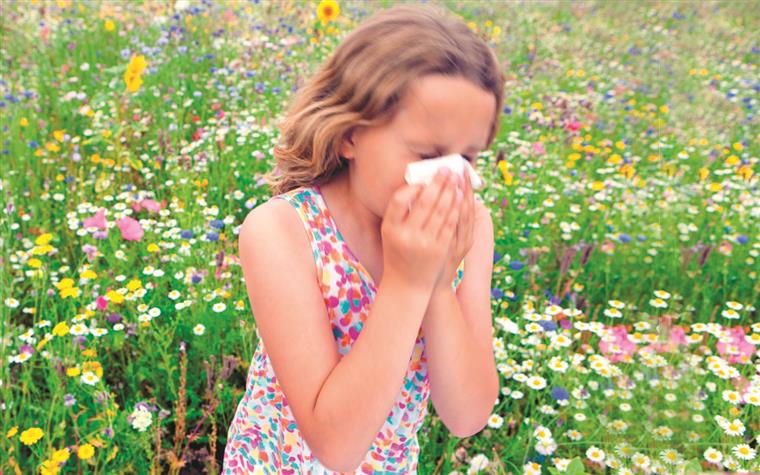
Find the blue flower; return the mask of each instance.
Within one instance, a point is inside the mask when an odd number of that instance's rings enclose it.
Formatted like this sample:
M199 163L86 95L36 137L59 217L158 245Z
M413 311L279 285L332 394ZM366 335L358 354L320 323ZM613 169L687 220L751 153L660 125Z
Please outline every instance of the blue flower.
M537 323L545 330L543 331L553 331L557 329L557 326L555 322L551 320L541 320Z
M180 235L183 239L189 239L193 237L193 232L190 230L183 230Z
M513 260L515 261L511 261L509 264L510 269L515 270L519 270L523 268L524 266L524 264L518 260Z
M569 398L569 394L567 390L563 387L559 386L554 386L551 391L551 395L554 400L568 400Z
M210 226L213 228L219 229L223 229L224 225L224 223L222 220L218 219L215 219L210 222Z
M498 299L503 297L504 296L504 292L500 289L498 288L494 288L491 290L491 294L493 298Z
M632 239L632 237L626 233L620 233L620 235L618 237L619 241L624 244L630 242Z

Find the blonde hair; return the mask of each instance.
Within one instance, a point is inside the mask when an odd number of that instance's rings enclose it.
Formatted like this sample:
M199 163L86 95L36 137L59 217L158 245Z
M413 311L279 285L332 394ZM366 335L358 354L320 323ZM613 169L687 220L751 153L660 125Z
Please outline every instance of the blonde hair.
M503 103L504 76L501 71L497 57L484 40L477 36L461 19L448 14L447 10L428 5L398 5L375 13L347 35L326 61L296 95L284 119L278 127L281 133L278 143L274 148L275 169L263 176L274 196L299 187L324 184L346 166L346 159L339 156L339 149L344 138L354 127L382 125L392 119L407 88L415 78L429 74L437 74L462 77L493 93L496 99L496 109L487 142L489 147L498 131Z

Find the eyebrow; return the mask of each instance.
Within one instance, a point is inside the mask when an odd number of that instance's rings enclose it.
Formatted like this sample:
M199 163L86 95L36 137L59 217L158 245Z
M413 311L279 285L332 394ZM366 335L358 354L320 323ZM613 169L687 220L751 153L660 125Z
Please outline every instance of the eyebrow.
M433 147L437 150L445 150L446 148L445 146L438 144L433 144L428 142L411 140L407 144L417 147ZM475 144L474 144L464 151L471 152L469 151L476 152L485 148L485 146L481 147Z

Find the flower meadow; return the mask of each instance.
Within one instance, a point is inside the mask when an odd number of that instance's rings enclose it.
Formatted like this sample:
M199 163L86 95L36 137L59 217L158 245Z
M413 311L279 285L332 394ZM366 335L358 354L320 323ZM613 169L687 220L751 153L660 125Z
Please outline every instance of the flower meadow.
M418 435L421 447L419 474L575 474L756 473L760 471L760 320L757 309L760 242L758 176L759 12L754 2L508 2L436 1L460 17L497 52L507 79L500 131L491 149L481 153L475 164L488 185L478 193L491 210L495 235L492 290L493 348L502 388L484 431L463 440L452 436L429 405L430 415ZM0 349L0 473L219 473L230 420L243 393L257 337L238 260L236 235L247 212L270 197L262 175L271 169L281 115L292 96L346 34L371 13L398 1L150 1L4 0L1 15L0 111L2 115Z

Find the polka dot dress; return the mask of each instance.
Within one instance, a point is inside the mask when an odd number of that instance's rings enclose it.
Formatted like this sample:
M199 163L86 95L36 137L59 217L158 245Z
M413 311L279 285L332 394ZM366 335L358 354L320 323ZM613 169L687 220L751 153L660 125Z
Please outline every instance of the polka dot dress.
M301 434L269 359L262 338L258 342L248 373L245 393L238 406L229 430L222 473L283 474L329 474L338 473L325 468L315 457ZM350 250L336 226L317 185L295 188L270 199L286 199L297 211L305 227L318 271L319 281L333 334L340 354L346 355L361 332L377 290L371 276ZM355 472L343 472L361 474L416 474L419 449L417 434L427 414L429 383L423 336L420 328L403 384L400 388L394 405L364 459ZM462 279L464 264L462 260L452 285L455 291Z

